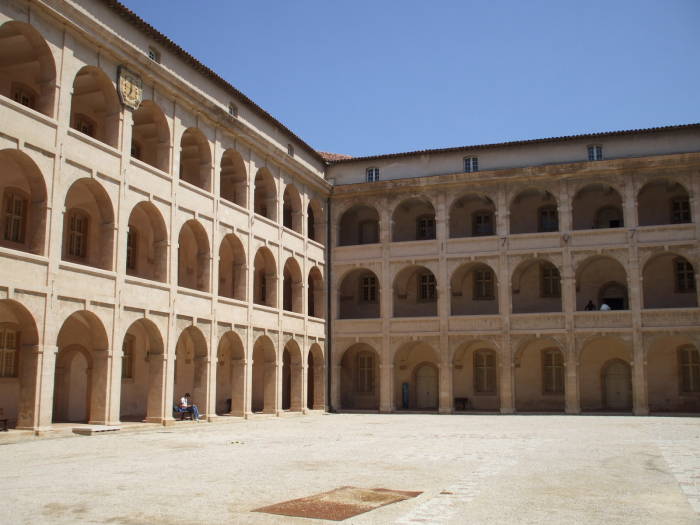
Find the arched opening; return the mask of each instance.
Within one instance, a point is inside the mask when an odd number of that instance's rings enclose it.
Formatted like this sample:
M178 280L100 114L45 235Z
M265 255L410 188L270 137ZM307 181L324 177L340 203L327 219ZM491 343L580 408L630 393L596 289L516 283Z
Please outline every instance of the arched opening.
M216 392L216 415L223 415L227 414L242 417L245 413L244 389L245 385L246 369L244 345L239 335L232 331L228 331L220 340L217 355Z
M682 184L669 180L658 180L645 184L638 193L637 202L639 225L644 226L691 223L693 219L691 210L689 193Z
M301 352L299 346L294 340L290 340L285 346L283 351L282 368L282 410L291 411L301 411L303 407L302 398L302 378L303 374Z
M129 217L126 247L127 251L126 262L126 273L130 275L166 283L167 277L167 246L168 240L166 227L162 215L153 203L144 201L139 203L133 208Z
M533 259L522 261L513 272L512 281L512 307L513 313L535 313L562 312L561 285L561 278L558 268L545 259Z
M493 349L489 343L482 341L470 341L462 344L457 348L453 360L453 394L455 402L455 410L475 410L496 411L500 409L499 383L499 361L497 351Z
M438 296L436 279L432 271L423 266L412 265L402 269L396 276L393 283L394 317L422 317L437 316L437 300Z
M450 210L450 220L449 224L450 232L450 238L457 238L479 236L487 236L496 234L496 224L495 220L496 212L496 207L491 198L483 195L475 194L468 194L454 201Z
M187 393L191 393L191 403L198 407L200 418L206 415L208 391L208 376L207 372L208 364L207 360L208 352L206 339L200 329L194 326L189 326L181 332L176 345L173 397L175 405Z
M457 268L451 278L450 286L451 296L451 315L494 315L499 313L497 281L496 274L491 267L483 263L466 263Z
M178 239L178 286L194 289L205 292L209 292L209 244L206 231L198 221L190 219L181 228Z
M307 283L307 303L308 309L307 313L309 317L325 318L324 305L324 288L323 277L318 267L314 266L309 272Z
M56 85L56 74L54 58L46 42L39 32L28 24L17 21L9 21L0 26L0 47L3 51L0 61L0 94L50 117L54 116L54 104Z
M302 313L303 303L302 304L303 287L303 283L301 271L298 263L293 257L289 257L285 263L283 275L283 309L290 312Z
M144 100L133 114L131 156L151 166L164 172L169 172L170 150L170 130L164 113L156 103L150 100Z
M32 429L38 426L36 408L36 388L38 360L33 350L38 344L38 333L35 320L30 312L22 305L12 300L4 299L0 301L0 408L4 418L8 419L8 426L12 427Z
M650 345L647 357L648 393L649 409L653 412L674 412L695 413L700 412L700 355L697 342L690 339L686 336L672 335L656 337Z
M301 234L302 222L301 196L299 192L293 184L288 184L285 188L283 196L283 226L292 230Z
M353 410L379 410L380 379L379 374L379 368L380 360L379 355L373 347L364 343L357 343L346 350L342 357L341 364L341 408Z
M416 410L437 411L439 404L439 359L436 352L429 344L419 341L413 341L405 344L397 350L394 360L394 402L397 409L402 410Z
M41 172L34 162L25 154L19 151L6 149L0 151L0 170L2 174L0 181L0 194L3 212L0 216L0 230L2 234L0 245L5 247L37 254L44 255L44 251L47 214L47 193L45 181Z
M401 202L394 210L392 218L393 223L392 236L392 241L395 242L419 240L428 240L436 238L435 220L435 211L431 202L425 199L419 198L411 198Z
M577 311L608 309L602 306L606 305L612 310L625 310L629 309L627 285L627 275L623 266L613 258L604 256L595 256L587 259L580 264L576 270L576 307Z
M345 211L341 217L339 230L338 241L339 246L357 245L379 243L379 216L377 210L372 207L364 205L356 205Z
M121 360L121 380L120 421L133 421L162 422L165 416L163 402L164 380L164 348L162 338L159 330L153 322L146 319L139 319L131 324L126 333L122 343Z
M255 341L253 352L252 379L252 389L251 408L252 412L260 412L274 414L277 410L277 378L276 374L277 370L276 353L274 345L271 339L266 336L261 336Z
M595 337L583 346L579 360L580 394L581 410L586 411L615 410L632 410L632 398L631 377L629 371L632 354L631 348L618 337Z
M119 148L119 130L121 107L117 93L112 82L104 72L95 67L85 66L77 73L73 85L71 108L70 126L77 131L115 148Z
M73 183L68 190L65 201L65 210L63 229L63 242L62 259L107 270L113 269L114 214L111 200L104 188L95 180L90 178L82 178Z
M223 239L220 246L219 255L219 287L218 292L219 296L228 297L233 299L242 300L246 299L247 274L246 257L242 242L233 234L227 234Z
M109 387L108 368L108 339L103 324L94 314L86 311L79 311L70 315L63 324L59 332L57 340L58 351L55 364L53 422L74 422L104 424L108 421L107 391Z
M556 198L549 191L537 189L529 189L519 193L512 201L510 207L510 234L518 234L544 232L554 232L559 230L559 223Z
M667 252L651 258L644 266L642 274L644 308L650 309L657 308L690 308L698 306L697 297L695 268L685 257Z
M206 191L211 191L211 173L212 163L210 146L208 140L202 131L197 128L189 128L183 133L180 144L180 159L179 178L184 181Z
M242 207L247 207L247 196L248 190L247 171L242 157L240 153L232 149L227 149L222 156L220 168L220 196L228 201L236 204Z
M537 338L522 346L515 355L515 409L520 412L534 411L541 412L562 412L565 407L565 361L564 354L554 341L547 338Z
M573 220L573 230L616 228L624 227L623 206L621 197L616 189L609 185L601 183L593 183L585 186L578 191L572 202Z
M325 385L324 381L325 375L325 363L323 351L318 343L313 343L309 350L307 360L307 408L315 410L325 410Z
M254 212L273 221L277 221L277 206L276 187L273 176L267 168L261 168L257 173L255 178L254 197Z
M321 244L325 244L326 229L325 224L325 216L322 204L317 199L312 199L307 206L307 237L312 240Z
M277 307L277 282L276 263L272 253L267 247L261 247L257 252L254 261L254 303L271 307Z
M361 268L353 270L344 276L341 282L338 293L339 306L338 310L340 319L380 318L380 291L379 282L376 274L367 269Z

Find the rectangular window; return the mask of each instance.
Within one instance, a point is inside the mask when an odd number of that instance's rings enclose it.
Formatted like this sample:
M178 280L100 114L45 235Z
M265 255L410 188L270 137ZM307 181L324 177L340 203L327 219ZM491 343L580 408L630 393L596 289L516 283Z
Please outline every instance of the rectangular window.
M479 170L478 163L478 158L476 157L468 157L464 158L464 171L469 173L470 172L476 172Z
M159 51L153 47L149 47L148 50L148 57L153 61L159 64L161 60L161 56Z
M4 240L23 244L24 241L24 226L26 214L27 201L14 193L8 193L6 197L5 212L5 223Z
M418 298L422 301L435 301L437 297L436 286L436 282L435 277L431 274L424 274L420 276L419 283Z
M86 249L87 243L88 218L80 214L74 213L70 215L69 224L68 256L79 258L85 258L87 253Z
M379 168L368 168L366 171L366 181L369 182L375 182L379 180L379 175L380 171Z
M418 240L424 240L435 239L435 219L431 215L426 217L420 217L417 219L416 230L417 231L416 236Z
M238 110L237 106L233 103L229 103L228 110L229 115L230 115L237 118L238 116Z
M293 157L294 155L294 147L292 144L288 144L287 147L287 151L288 155Z
M363 302L368 303L377 303L377 281L376 277L372 276L367 276L362 278L361 285L361 298Z
M553 232L558 231L558 217L557 208L554 206L547 206L539 209L539 232Z
M671 222L674 224L690 223L691 221L690 204L688 198L682 198L678 199L674 199L672 202L672 213Z
M493 235L493 225L492 214L487 212L476 212L473 217L473 235L478 236Z
M127 259L126 263L127 269L132 270L136 270L136 252L137 234L133 227L129 227L127 234Z
M686 393L700 393L700 355L697 349L688 346L679 349L679 353L681 384L681 392Z
M134 339L131 335L126 335L124 340L122 350L123 354L122 359L122 379L133 379L134 358L133 351L133 347Z
M371 353L365 352L360 352L357 357L358 366L357 367L357 377L356 392L361 393L370 394L374 392L374 357Z
M17 358L19 334L15 330L9 329L4 329L0 328L0 377L17 377L18 373Z
M674 260L676 288L676 291L682 293L695 291L695 280L694 269L690 263L683 259Z
M557 298L561 296L560 283L560 278L559 271L553 266L549 265L547 266L542 266L541 271L541 296L546 297Z
M602 145L589 145L588 148L588 161L598 161L603 160L603 150Z
M36 97L34 93L28 88L22 85L16 85L16 84L12 86L12 98L20 104L35 110L35 105Z
M556 350L545 350L542 355L543 357L543 392L547 394L560 394L564 393L564 371L562 355L560 351Z
M494 277L493 272L489 269L484 269L474 271L474 292L473 296L475 300L490 300L494 299Z
M495 354L490 351L478 351L474 353L474 369L475 391L478 393L496 393L496 361Z

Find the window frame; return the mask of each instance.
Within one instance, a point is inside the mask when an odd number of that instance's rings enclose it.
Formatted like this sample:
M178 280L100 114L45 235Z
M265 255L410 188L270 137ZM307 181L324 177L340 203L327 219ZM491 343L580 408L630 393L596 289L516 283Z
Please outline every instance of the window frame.
M379 181L380 175L380 168L374 167L368 167L370 168L366 168L366 182L375 182Z
M549 204L538 207L537 211L538 217L538 233L545 233L558 232L559 230L558 209L556 204ZM553 229L550 229L548 223L549 217L545 218L545 214L548 215L552 214L554 218L555 226Z
M126 267L127 273L131 270L133 273L137 273L138 249L138 243L139 235L137 229L132 225L128 225L127 231L126 248Z
M700 395L700 352L692 345L682 345L677 349L678 367L678 382L680 395ZM689 355L686 363L684 359L684 354ZM686 369L688 375L685 377Z
M690 201L689 197L675 197L670 200L670 224L687 224L692 223L692 216L690 206ZM676 209L677 205L680 209Z
M161 62L161 54L160 52L156 47L152 46L148 46L147 52L146 54L149 59L154 62L160 64Z
M365 350L364 350L357 353L356 360L355 392L359 394L375 394L376 383L375 362L375 353Z
M134 379L134 363L135 365L134 353L135 337L131 334L126 334L123 341L122 348L122 364L121 379L129 381Z
M20 373L20 363L19 361L21 345L21 332L18 325L14 323L0 323L0 379L15 379L19 378ZM13 333L14 343L14 348L7 348L6 342L8 333ZM8 373L8 366L6 363L11 360L12 373ZM10 354L12 357L8 357Z
M498 391L497 357L496 352L490 349L479 349L474 351L473 358L473 367L474 389L475 395L496 395ZM489 365L489 359L493 359L493 363ZM485 387L482 382L486 383Z
M67 226L66 249L65 255L70 260L85 262L88 258L89 240L90 226L90 215L80 208L71 208L67 213ZM80 254L74 253L75 237L76 233L80 235L82 239L81 250ZM84 226L84 231L80 232L74 229L73 224L73 220L82 219Z
M424 303L437 302L437 282L433 272L422 272L418 274L417 283L418 287L417 294L417 302Z
M540 298L561 298L561 275L559 270L553 263L540 263ZM548 275L548 272L552 272L556 272L552 275ZM550 284L547 284L549 280Z
M465 173L471 173L478 172L479 168L478 157L474 156L469 157L463 157L463 167Z
M588 160L590 162L600 161L604 160L603 153L603 144L591 144L587 146Z
M493 210L485 209L481 209L473 212L472 215L472 236L491 236L495 234L494 220L495 216ZM477 226L478 222L477 221L479 217L488 217L489 231L487 232L480 232ZM483 221L481 224L484 225Z
M495 300L495 276L493 270L490 268L478 268L473 271L473 290L472 299L477 301L488 300ZM488 278L483 276L488 274ZM481 278L479 274L483 274Z
M3 241L17 245L26 246L29 212L28 214L30 200L28 194L20 189L13 187L6 187L4 191L2 203L3 204L2 215L2 221ZM8 222L13 223L17 217L14 212L14 205L16 201L21 201L23 209L21 217L19 217L19 236L20 240L16 240L8 238ZM8 210L12 205L12 211Z
M434 214L424 214L416 217L416 240L436 240L436 223Z
M560 349L554 348L546 348L541 351L542 371L542 394L548 396L560 396L565 394L565 363L564 356ZM547 357L556 355L558 359L553 359L549 362ZM551 379L552 381L551 386L547 381Z
M693 265L686 259L682 257L675 257L673 260L674 284L674 293L696 293L696 284L695 271ZM679 268L682 264L686 268Z

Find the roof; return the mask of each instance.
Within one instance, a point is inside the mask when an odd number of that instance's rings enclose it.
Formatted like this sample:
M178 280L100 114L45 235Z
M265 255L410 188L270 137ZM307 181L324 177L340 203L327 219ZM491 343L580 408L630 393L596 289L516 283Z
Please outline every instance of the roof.
M487 144L435 149L429 149L370 156L356 157L342 156L346 158L325 158L329 164L340 164L406 157L445 153L465 152L502 147L563 142L580 139L592 139L639 134L647 134L665 131L688 129L700 129L700 122L688 124L626 130L603 132L524 140Z
M321 156L326 162L330 162L339 160L343 160L352 159L353 157L348 155L328 152L318 151Z
M238 99L251 107L261 117L290 135L294 139L315 158L324 164L327 162L325 158L292 131L227 81L152 26L117 0L102 0L103 3L128 22L151 37L160 44L170 49L192 67L199 72L221 86Z

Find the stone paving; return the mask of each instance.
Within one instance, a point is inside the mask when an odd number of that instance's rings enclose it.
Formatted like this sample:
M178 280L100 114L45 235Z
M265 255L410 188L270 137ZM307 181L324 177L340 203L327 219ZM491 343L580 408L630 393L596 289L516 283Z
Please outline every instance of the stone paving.
M510 523L700 524L700 418L672 417L579 416L413 415L336 414L301 417L261 418L217 424L178 423L172 427L151 427L139 432L20 441L0 446L0 490L3 495L3 523L201 524L311 524L323 521L250 512L257 508L346 486L423 492L420 496L361 514L342 522L356 524L497 524Z

